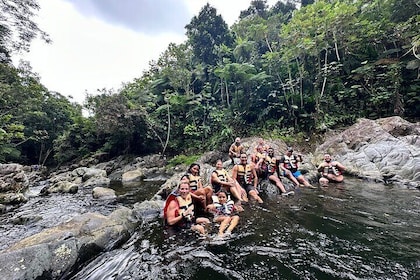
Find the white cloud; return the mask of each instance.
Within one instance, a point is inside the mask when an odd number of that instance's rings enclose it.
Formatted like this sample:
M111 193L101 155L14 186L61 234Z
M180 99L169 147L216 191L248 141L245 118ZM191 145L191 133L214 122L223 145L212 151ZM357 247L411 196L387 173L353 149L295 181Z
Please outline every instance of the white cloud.
M189 19L190 15L185 2L178 0L89 0L65 0L72 3L76 7L78 11L87 16L93 16L101 18L108 22L115 24L124 26L138 32L149 34L154 34L162 32L172 32L181 34L185 24Z
M143 71L147 69L150 61L158 58L171 42L180 43L186 40L184 29L176 33L159 33L152 35L136 32L123 26L106 22L97 15L90 13L89 16L80 14L71 3L63 0L42 0L38 21L39 27L49 34L54 43L49 45L37 39L33 42L30 53L23 55L24 59L30 61L34 72L38 73L41 78L41 82L51 91L56 91L66 96L73 96L73 101L82 103L85 97L85 92L95 94L97 89L119 89L123 83L129 82L142 75ZM193 16L198 14L201 8L208 2L213 6L229 25L233 24L238 17L241 10L247 9L251 0L184 0L189 9L191 16L182 26L186 25ZM270 6L277 1L269 1Z

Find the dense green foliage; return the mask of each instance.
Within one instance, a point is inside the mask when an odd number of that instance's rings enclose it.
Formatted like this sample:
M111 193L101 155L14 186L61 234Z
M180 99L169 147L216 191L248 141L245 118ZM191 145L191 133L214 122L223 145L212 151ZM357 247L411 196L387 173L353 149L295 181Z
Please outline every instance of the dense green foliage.
M102 91L88 97L85 107L90 113L89 117L82 117L80 106L71 103L57 93L51 93L39 83L38 78L28 70L13 68L5 58L0 65L0 162L11 160L41 164L52 153L56 163L67 162L100 151L114 156L126 153L143 154L153 152L165 154L197 153L216 148L226 149L235 136L260 135L283 138L288 141L330 128L352 125L359 117L375 118L398 115L411 120L417 120L420 112L420 8L417 0L335 0L301 1L299 10L295 8L296 1L280 2L269 8L264 0L254 0L248 9L242 11L237 22L229 28L213 6L205 5L186 27L187 41L181 44L170 44L156 61L151 61L149 69L117 92ZM11 27L0 25L0 51L7 58L11 50L4 42L10 39Z

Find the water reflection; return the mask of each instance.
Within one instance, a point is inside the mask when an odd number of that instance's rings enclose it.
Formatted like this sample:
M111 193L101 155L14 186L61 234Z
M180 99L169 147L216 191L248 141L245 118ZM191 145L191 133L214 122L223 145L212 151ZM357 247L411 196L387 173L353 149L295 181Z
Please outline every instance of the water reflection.
M418 190L409 190L351 179L341 186L315 190L302 189L293 197L286 198L271 194L263 197L265 202L262 206L246 205L240 223L231 239L224 241L214 241L217 230L213 229L212 236L205 238L198 238L193 234L180 234L168 237L162 231L162 223L158 221L142 225L137 233L121 248L101 255L76 274L70 279L260 279L418 279L420 268L418 259L420 251L419 237L420 229L420 202Z

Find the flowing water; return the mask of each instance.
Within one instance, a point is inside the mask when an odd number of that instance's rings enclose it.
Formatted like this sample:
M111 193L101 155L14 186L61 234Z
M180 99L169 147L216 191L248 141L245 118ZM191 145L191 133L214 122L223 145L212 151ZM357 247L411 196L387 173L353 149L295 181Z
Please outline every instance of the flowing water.
M341 185L334 185L325 189L299 189L293 197L282 197L275 194L261 194L265 201L263 205L248 204L240 215L240 222L230 239L217 240L214 235L218 228L210 228L210 235L202 238L186 231L171 236L163 229L161 220L155 220L141 225L131 239L119 248L109 252L104 252L73 274L69 279L248 279L420 279L420 190L406 189L369 182L351 178ZM83 199L81 194L63 199L62 195L58 195L61 205L48 211L56 211L66 218L92 209L105 213L111 211L121 204L127 205L150 198L159 186L148 183L147 188L143 185L137 188L131 187L114 186L120 196L118 201L109 205L92 205L92 199ZM44 225L38 221L28 223L39 227L29 227L30 231L37 231ZM29 211L35 212L36 202L28 202L24 207ZM71 211L72 205L79 203L79 209ZM44 202L46 197L37 201L38 205ZM7 240L4 236L0 236L0 241ZM3 229L4 235L11 232ZM14 215L8 214L9 219Z
M420 279L420 194L418 190L409 190L351 179L344 184L320 190L302 189L293 197L283 197L276 195L263 195L265 202L262 206L250 204L245 206L245 212L241 214L240 224L230 239L219 241L215 237L216 228L210 229L211 235L205 238L200 238L193 234L184 232L176 235L168 235L162 229L161 221L155 221L142 225L134 236L119 249L104 253L77 273L71 279Z

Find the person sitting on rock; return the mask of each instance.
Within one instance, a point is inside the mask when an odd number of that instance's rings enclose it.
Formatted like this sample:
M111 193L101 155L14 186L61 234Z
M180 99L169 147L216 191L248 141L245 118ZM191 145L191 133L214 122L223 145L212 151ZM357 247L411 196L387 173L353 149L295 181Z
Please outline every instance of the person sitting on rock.
M305 178L298 169L298 163L303 161L302 160L302 155L296 155L298 156L293 155L293 149L292 147L288 147L285 155L282 156L280 160L280 167L283 172L283 176L287 177L288 178L294 183L298 186L301 184L301 186L305 186L307 187L314 188Z
M275 157L274 152L274 150L271 146L268 150L268 154L265 159L267 163L268 168L267 169L267 177L270 181L271 182L275 184L280 191L282 195L282 196L293 195L294 191L293 190L287 191L286 190L280 179L279 160Z
M252 156L253 155L255 155L259 153L262 154L267 154L267 152L269 148L269 146L265 143L264 139L260 138L259 139L257 144L254 148ZM255 160L252 158L251 156L251 160Z
M192 163L188 169L186 174L182 176L181 180L186 177L189 181L191 190L191 194L193 201L199 205L196 206L205 210L208 204L212 203L213 188L209 186L203 187L200 174L200 165L197 163Z
M213 193L217 193L221 190L227 191L237 200L239 205L243 201L247 202L248 201L246 193L240 186L237 181L233 180L233 178L229 176L228 172L223 167L222 160L218 159L216 163L216 169L212 172L210 180L213 188Z
M330 181L339 183L343 181L344 179L343 175L342 174L346 169L344 165L343 165L337 161L333 161L331 158L330 154L325 154L324 157L324 161L318 166L318 170L321 174L321 178L319 180L320 185L323 186L327 186Z
M263 201L258 194L257 187L258 182L258 178L255 169L252 164L248 164L248 159L246 154L242 153L240 156L240 163L234 166L232 170L232 178L237 181L242 188L246 191L248 195L255 199L259 203L263 203Z
M266 161L265 159L267 155L267 151L264 151L263 147L259 145L255 148L255 150L253 154L251 154L251 164L253 164L256 171L257 175L260 180L263 180L267 178L267 168Z
M258 147L262 149L262 151L267 152L270 147L268 144L266 144L265 140L263 138L259 138L258 141L258 142L255 148L254 149L255 152Z
M241 153L244 152L244 147L241 143L241 139L238 137L237 136L234 143L232 143L229 149L229 156L231 160L232 165L236 164L235 163L234 159L237 158L239 158Z

